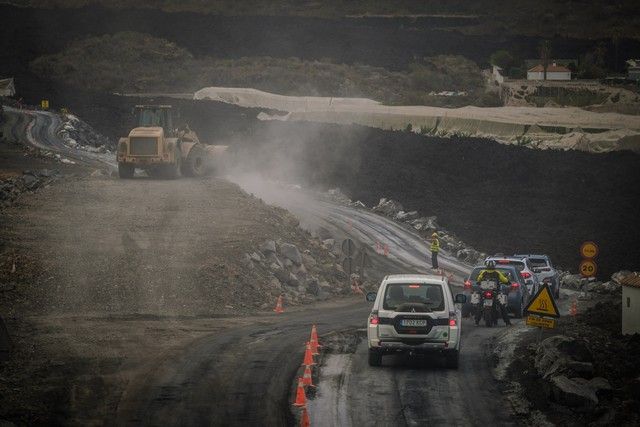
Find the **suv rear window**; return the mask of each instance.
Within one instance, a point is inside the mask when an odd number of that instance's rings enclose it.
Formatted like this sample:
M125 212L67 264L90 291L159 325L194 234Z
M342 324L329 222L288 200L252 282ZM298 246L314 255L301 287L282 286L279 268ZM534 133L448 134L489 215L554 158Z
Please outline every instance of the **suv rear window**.
M547 260L543 258L529 258L530 264L531 262L532 267L547 267L549 266Z
M500 265L510 265L514 266L517 270L519 272L523 271L525 267L525 265L523 261L513 260L495 260L497 268Z
M417 303L424 304L428 311L440 311L444 310L444 297L441 285L418 283L391 283L387 285L383 302L383 308L386 310L395 310L404 304L413 303Z

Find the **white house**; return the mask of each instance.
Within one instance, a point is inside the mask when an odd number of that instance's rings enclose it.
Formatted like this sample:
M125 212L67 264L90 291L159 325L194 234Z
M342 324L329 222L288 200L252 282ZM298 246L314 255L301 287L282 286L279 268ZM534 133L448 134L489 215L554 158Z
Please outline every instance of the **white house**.
M571 80L571 70L568 68L561 65L557 65L554 61L554 63L547 65L547 73L546 80ZM532 68L527 71L527 80L544 80L544 68L542 64L538 64Z
M637 272L623 278L620 282L622 286L622 334L640 334L640 277Z

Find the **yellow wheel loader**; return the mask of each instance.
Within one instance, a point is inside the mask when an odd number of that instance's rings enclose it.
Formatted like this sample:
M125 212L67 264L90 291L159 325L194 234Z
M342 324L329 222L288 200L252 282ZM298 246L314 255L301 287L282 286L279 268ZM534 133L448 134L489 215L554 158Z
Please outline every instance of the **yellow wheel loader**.
M222 164L221 160L227 147L202 144L195 133L189 129L186 125L178 129L173 128L172 106L166 105L137 105L134 110L137 114L138 126L132 129L127 137L120 138L117 149L117 157L119 174L120 178L132 178L136 168L145 170L149 176L162 178L175 179L182 175L196 177L203 176L219 168Z

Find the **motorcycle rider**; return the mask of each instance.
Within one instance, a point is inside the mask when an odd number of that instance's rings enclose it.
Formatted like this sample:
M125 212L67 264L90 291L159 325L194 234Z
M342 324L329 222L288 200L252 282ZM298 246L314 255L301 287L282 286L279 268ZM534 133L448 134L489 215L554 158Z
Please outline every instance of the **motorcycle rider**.
M495 281L499 287L498 292L501 293L501 286L510 284L508 278L501 272L495 268L496 265L494 260L489 260L485 262L485 269L480 271L476 280L478 284L483 280ZM506 325L510 326L511 324L506 308L503 304L497 302L501 315ZM475 314L475 324L478 325L483 311L478 309Z

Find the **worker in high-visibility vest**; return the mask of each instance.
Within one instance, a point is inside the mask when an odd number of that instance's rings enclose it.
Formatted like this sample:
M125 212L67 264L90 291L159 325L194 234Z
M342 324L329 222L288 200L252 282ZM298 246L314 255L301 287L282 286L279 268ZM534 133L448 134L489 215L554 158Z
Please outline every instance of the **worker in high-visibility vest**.
M436 270L439 268L438 265L438 253L440 249L440 245L437 233L435 231L432 235L432 239L430 249L432 256L432 269Z

